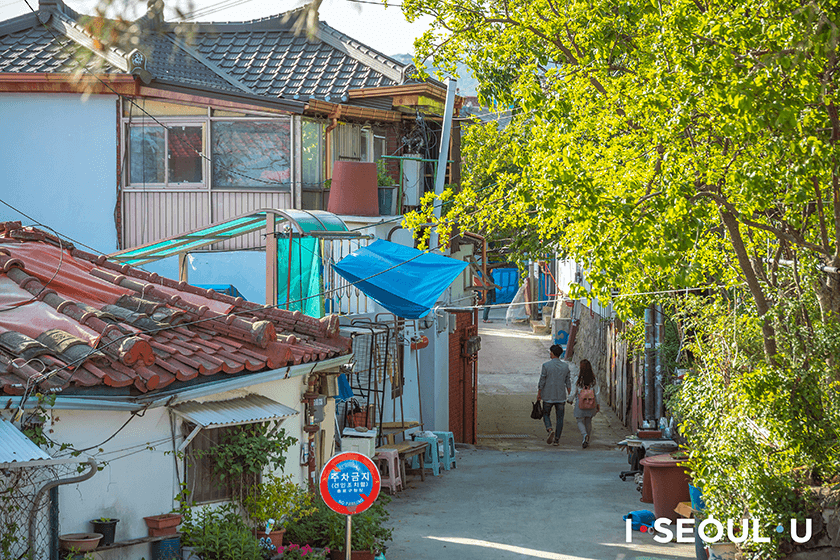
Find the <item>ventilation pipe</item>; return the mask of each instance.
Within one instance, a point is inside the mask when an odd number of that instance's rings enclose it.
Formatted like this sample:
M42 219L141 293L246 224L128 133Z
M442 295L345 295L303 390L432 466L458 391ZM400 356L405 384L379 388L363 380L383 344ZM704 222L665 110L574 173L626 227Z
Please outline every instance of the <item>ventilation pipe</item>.
M28 554L29 558L34 558L34 548L37 536L36 527L36 520L40 502L46 492L57 486L78 483L90 479L95 475L98 469L98 464L94 458L89 458L87 462L90 467L89 471L79 476L51 481L47 483L38 491L33 500L29 515L28 524L29 547Z
M457 87L457 81L450 77L446 79L447 92L443 118L443 126L441 136L435 184L435 194L439 197L443 194L446 169L449 153L450 134L453 118L455 92ZM431 233L430 244L430 249L435 250L439 244L438 234L433 229ZM441 207L440 202L436 200L434 204L434 215L436 224L440 222L441 212Z

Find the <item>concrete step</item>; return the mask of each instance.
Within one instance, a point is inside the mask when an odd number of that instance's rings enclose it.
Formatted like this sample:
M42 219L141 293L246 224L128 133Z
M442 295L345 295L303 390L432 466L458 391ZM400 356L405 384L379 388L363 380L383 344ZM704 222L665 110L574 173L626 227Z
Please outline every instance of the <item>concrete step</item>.
M532 320L530 322L532 329L533 333L538 334L550 334L551 328L542 321L538 321Z

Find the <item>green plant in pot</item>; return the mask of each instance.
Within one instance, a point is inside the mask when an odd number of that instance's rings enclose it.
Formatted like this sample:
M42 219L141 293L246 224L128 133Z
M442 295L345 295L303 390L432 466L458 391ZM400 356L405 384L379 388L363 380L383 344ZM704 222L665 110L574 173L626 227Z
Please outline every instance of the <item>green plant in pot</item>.
M226 504L217 508L205 507L197 508L183 513L184 519L181 526L182 544L193 548L195 553L204 559L223 560L263 560L263 556L259 543L233 504Z
M264 477L263 482L250 489L243 501L243 507L254 524L260 537L269 536L274 545L279 547L282 543L283 527L286 522L296 520L313 512L312 503L312 495L299 485L293 482L291 476L279 476L272 474Z

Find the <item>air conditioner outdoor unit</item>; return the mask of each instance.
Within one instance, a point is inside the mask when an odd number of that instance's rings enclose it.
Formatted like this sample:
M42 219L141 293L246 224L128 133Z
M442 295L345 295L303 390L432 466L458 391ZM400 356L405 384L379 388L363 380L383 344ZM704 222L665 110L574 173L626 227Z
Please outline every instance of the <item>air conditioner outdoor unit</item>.
M403 202L404 206L419 206L422 194L422 183L423 163L419 154L407 154L402 161L402 180Z

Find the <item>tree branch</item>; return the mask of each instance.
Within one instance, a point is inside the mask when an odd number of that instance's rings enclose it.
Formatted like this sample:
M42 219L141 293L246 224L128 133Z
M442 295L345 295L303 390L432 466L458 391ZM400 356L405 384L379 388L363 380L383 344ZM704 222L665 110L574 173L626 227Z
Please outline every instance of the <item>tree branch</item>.
M761 325L764 342L765 357L769 364L775 365L775 357L777 350L774 330L767 316L769 305L748 255L741 236L738 221L733 213L723 205L719 203L718 209L722 220L729 233L733 248L736 254L737 260L746 280L750 291L756 304L756 308L762 321Z

